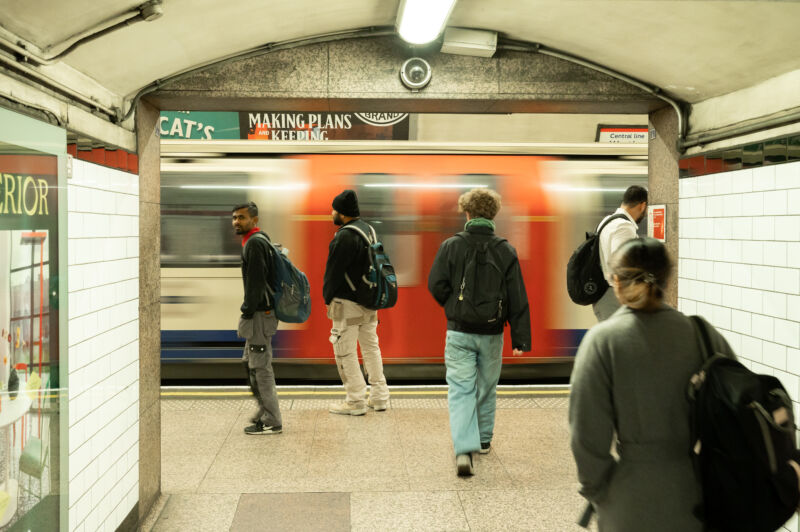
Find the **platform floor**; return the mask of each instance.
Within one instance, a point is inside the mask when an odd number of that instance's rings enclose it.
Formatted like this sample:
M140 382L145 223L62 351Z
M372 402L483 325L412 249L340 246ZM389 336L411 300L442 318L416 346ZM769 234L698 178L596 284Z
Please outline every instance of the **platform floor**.
M394 388L389 410L356 417L328 414L326 404L343 397L342 393L281 391L284 433L277 435L246 436L242 431L254 407L241 390L214 396L170 395L162 390L162 496L143 527L155 531L292 530L315 531L405 530L458 531L493 530L581 531L575 523L584 501L578 494L575 470L568 443L567 390L504 390L499 398L492 452L477 457L475 477L456 477L444 388L420 391Z

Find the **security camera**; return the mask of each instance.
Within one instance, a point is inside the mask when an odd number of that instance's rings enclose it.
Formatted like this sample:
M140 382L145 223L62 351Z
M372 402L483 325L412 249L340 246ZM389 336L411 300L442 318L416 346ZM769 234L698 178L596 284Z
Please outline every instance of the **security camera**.
M400 77L402 82L405 86L413 91L418 91L425 87L430 82L432 75L431 65L425 60L418 57L414 57L405 61L401 67L400 72Z

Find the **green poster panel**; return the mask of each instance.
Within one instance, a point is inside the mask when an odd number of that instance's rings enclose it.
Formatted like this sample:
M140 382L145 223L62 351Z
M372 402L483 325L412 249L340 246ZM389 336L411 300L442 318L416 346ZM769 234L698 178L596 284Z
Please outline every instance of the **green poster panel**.
M160 116L159 131L162 139L188 139L203 140L240 139L239 120L239 113L231 112L170 111L162 111Z

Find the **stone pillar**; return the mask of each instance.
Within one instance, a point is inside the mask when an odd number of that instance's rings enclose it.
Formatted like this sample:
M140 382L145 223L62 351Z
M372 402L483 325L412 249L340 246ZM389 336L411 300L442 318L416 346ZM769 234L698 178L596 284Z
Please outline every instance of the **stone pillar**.
M159 110L151 105L139 102L136 111L136 128L138 148L139 182L139 361L140 370L139 391L140 397L139 432L139 522L145 517L160 494L161 484L161 442L160 397L160 140L158 132Z
M678 209L679 191L679 153L676 146L678 134L678 123L677 116L673 108L667 107L649 114L649 128L651 132L655 129L655 139L651 138L648 145L649 185L649 204L654 205L662 204L666 206L666 245L674 265L674 269L666 290L666 302L677 308L678 291L677 286L677 269L679 234L679 213Z

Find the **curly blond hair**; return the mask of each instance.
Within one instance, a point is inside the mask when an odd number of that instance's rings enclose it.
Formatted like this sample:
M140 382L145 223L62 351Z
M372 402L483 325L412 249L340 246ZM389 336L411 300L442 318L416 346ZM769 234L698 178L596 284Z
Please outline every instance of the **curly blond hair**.
M485 218L491 220L496 216L501 207L501 196L496 192L487 188L476 188L468 191L461 195L458 200L458 213L468 213L471 218Z

